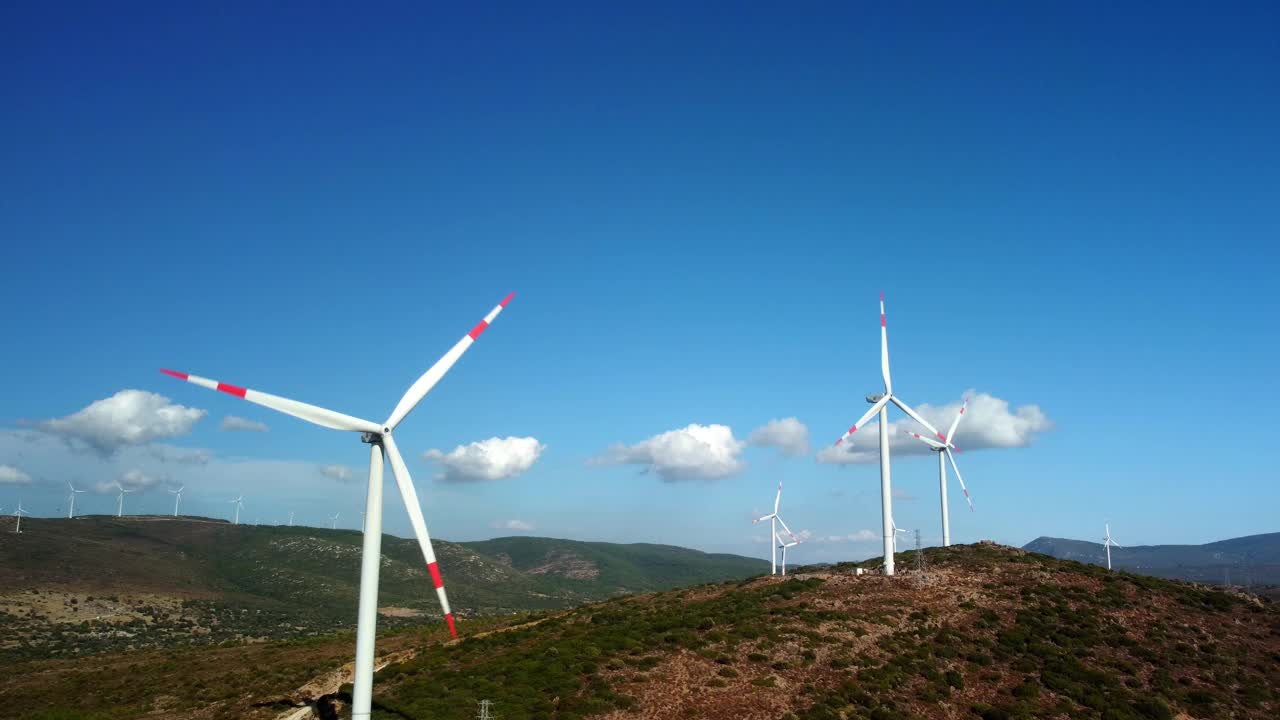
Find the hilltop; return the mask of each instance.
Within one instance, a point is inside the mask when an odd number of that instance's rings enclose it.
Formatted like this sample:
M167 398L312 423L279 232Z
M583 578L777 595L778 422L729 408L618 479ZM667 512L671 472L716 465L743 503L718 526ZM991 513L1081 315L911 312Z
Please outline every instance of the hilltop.
M235 525L216 520L160 516L92 517L70 519L25 518L21 535L3 534L0 554L0 657L39 657L120 649L326 635L354 623L362 535L356 531L300 527ZM468 618L564 608L628 593L752 576L768 570L767 561L659 545L622 545L536 538L514 537L472 543L434 542L455 613L464 624ZM440 612L416 541L384 535L379 604L386 624L436 622Z
M379 652L390 656L375 685L375 717L383 720L472 718L479 699L491 699L500 717L556 720L646 718L849 720L856 718L1103 718L1111 720L1194 718L1274 718L1280 710L1280 610L1255 596L1117 572L1001 546L981 545L926 549L927 575L854 576L849 565L805 569L790 578L763 577L613 599L579 608L494 624L491 632L471 634L454 643L438 630L393 630L379 640ZM98 717L279 718L308 698L330 712L343 696L305 679L349 659L350 639L209 649L180 654L150 652L113 656L131 668L126 682L110 664L71 659L18 663L0 682L1 707L38 708L29 718ZM914 568L915 552L900 553L900 566Z
M1230 539L1199 545L1168 545L1126 546L1112 549L1111 558L1113 567L1147 575L1205 583L1244 585L1280 585L1280 533L1269 533ZM1105 566L1106 554L1102 543L1041 536L1023 547L1027 550L1065 559Z

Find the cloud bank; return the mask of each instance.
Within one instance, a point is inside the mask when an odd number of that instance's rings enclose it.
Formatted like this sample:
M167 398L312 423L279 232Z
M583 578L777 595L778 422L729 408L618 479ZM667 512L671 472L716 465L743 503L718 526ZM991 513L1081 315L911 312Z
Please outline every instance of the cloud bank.
M953 439L954 444L963 451L994 448L1014 448L1029 446L1039 434L1052 429L1053 423L1038 405L1030 404L1011 410L1009 402L986 393L968 391L969 405ZM830 464L861 464L878 462L878 434L873 421L840 446L829 446L818 453L817 462ZM921 432L920 426L908 417L890 423L890 455L930 455L933 451L926 445L904 431ZM913 408L924 418L944 433L958 413L962 402L938 406L923 404Z
M27 485L31 483L31 477L26 473L13 466L7 465L0 465L0 485Z
M771 447L776 448L784 455L790 457L804 455L809 452L809 429L800 421L794 417L770 420L767 424L752 431L747 440L748 444L759 447Z
M125 490L131 493L143 493L160 486L166 480L164 478L148 474L138 469L132 469L122 474L114 480L104 480L95 484L93 491L100 494L115 494L119 492L117 484Z
M593 460L593 464L616 465L629 464L642 466L646 472L656 472L666 483L688 480L712 480L728 477L741 471L747 465L739 458L746 443L736 439L729 426L692 424L684 428L668 431L633 445L615 445Z
M491 522L491 528L510 530L524 532L532 531L536 528L533 524L517 519Z
M162 395L139 390L125 389L108 398L96 401L72 415L39 423L37 428L68 440L82 443L104 455L114 454L120 447L142 445L158 440L186 435L208 412L175 404Z
M345 484L353 482L356 477L355 470L349 466L337 464L330 464L326 465L321 465L318 469L321 475Z
M268 426L263 423L232 415L224 417L219 429L223 431L267 432L269 432Z
M490 481L514 477L530 469L547 448L534 437L511 437L501 438L493 437L486 440L459 446L447 453L437 449L430 449L423 453L424 459L438 463L442 468L434 478L446 482L467 482Z

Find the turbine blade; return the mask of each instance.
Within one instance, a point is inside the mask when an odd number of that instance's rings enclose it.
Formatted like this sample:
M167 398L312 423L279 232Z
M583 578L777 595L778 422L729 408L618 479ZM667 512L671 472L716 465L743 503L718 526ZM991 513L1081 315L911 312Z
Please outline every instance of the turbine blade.
M763 516L754 520L753 519L753 523L758 523L776 517L776 513L767 515Z
M884 381L886 394L891 395L892 391L887 344L887 330L883 291L880 292L880 305L882 326L881 333L881 353L882 373Z
M794 539L796 537L794 533L789 528L780 516L778 519L779 523L786 532L790 536Z
M947 440L942 434L915 411L895 396L891 396L892 402L900 408L905 413L911 417L927 429L940 440Z
M882 409L891 400L892 396L886 395L874 404L869 411L836 441L835 445L839 445L846 439L853 434Z
M384 425L393 432L398 425L420 402L452 367L496 317L513 297L515 293L510 293L496 306L466 335L461 339L408 389Z
M971 512L975 511L973 504L960 472L950 449L946 448L944 450L951 465L962 488L963 493L970 508Z
M214 380L167 369L161 369L162 373L207 388L220 391L324 427L346 431L379 433L382 427L374 423L313 405L266 393L227 384Z
M943 448L944 444L932 439L922 436L917 433L904 429L904 433L909 435L934 448Z
M945 439L946 444L951 444L953 438L956 430L964 414L967 407L968 398L966 397L963 402L962 406L950 427Z
M422 552L445 617L451 636L456 638L457 634L454 621L423 514L409 471L400 454L392 436L388 433L382 437L384 449L390 461L391 469Z
M774 514L778 513L779 509L780 501L780 497L782 489L782 484L780 481L775 499L775 503Z

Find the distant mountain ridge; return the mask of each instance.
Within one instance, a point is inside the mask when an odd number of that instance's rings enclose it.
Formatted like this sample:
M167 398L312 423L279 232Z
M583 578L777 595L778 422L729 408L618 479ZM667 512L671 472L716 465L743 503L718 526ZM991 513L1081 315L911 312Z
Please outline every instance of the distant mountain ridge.
M1111 555L1113 568L1159 577L1205 583L1241 585L1280 585L1280 532L1247 536L1198 545L1153 545L1113 547ZM1064 559L1105 566L1106 554L1102 543L1042 536L1023 546L1025 550Z
M0 518L0 629L20 627L24 657L55 653L68 636L61 631L80 622L102 623L98 630L81 632L78 652L99 652L124 646L163 647L196 639L203 643L327 633L354 623L359 580L361 532L310 527L235 525L219 520L157 516L94 516L72 519L24 518L21 535L10 533L12 518ZM469 617L566 608L627 594L747 578L767 572L768 561L662 545L632 545L525 537L508 537L478 542L433 542L452 606L462 623ZM416 540L384 535L378 599L387 624L430 621L439 617L439 607ZM0 640L0 655L16 644Z

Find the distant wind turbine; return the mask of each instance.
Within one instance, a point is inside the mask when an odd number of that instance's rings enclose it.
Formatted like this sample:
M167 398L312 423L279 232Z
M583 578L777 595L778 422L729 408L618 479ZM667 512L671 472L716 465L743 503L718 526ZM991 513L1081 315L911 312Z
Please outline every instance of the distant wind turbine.
M901 529L896 526L896 522L891 519L891 524L893 531L893 551L896 555L898 551L897 540L897 535L901 533L909 535L910 531L905 529Z
M233 524L238 525L239 514L241 509L243 508L243 494L241 494L235 499L228 502L233 504L235 510L234 515Z
M952 450L961 451L952 443L952 439L967 407L967 397L942 442L921 435L911 431L904 431L932 448L938 455L943 543L943 547L950 546L949 517L949 509L947 497L947 485L946 464L945 460L949 460L963 491L971 512L975 511L973 504L957 465Z
M30 516L30 513L23 509L21 505L21 500L19 499L17 507L13 513L14 517L16 518L15 533L21 533L20 526L21 520L24 515Z
M1107 569L1112 570L1110 547L1123 548L1112 540L1109 529L1109 522L1104 525L1105 529L1104 545L1106 550Z
M179 507L183 492L185 488L185 484L174 490L169 488L169 492L175 495L175 503L173 512L173 516L177 517L179 513Z
M294 516L295 512L291 510L289 513L288 524L289 528L293 526Z
M119 490L118 499L117 517L122 517L123 503L124 495L134 491L130 490L126 490L117 480L115 484Z
M335 512L335 514L329 518L331 522L331 529L336 529L336 521L340 515L340 512Z
M789 528L779 514L780 500L782 485L780 481L775 498L774 512L756 519L752 523L757 523L767 520L771 521L772 568L771 574L778 574L777 557L779 547L783 550L782 567L782 575L785 575L785 564L786 548L799 543L799 539ZM779 523L793 541L789 544L785 544L783 539L777 528Z
M775 541L781 550L781 575L785 577L787 564L787 549L796 545L801 544L802 541L793 534L791 534L791 542L784 542L781 537L775 536ZM790 534L789 528L788 533Z
M74 518L75 495L86 492L85 490L77 490L68 480L68 484L70 491L68 498L69 502L68 520Z

